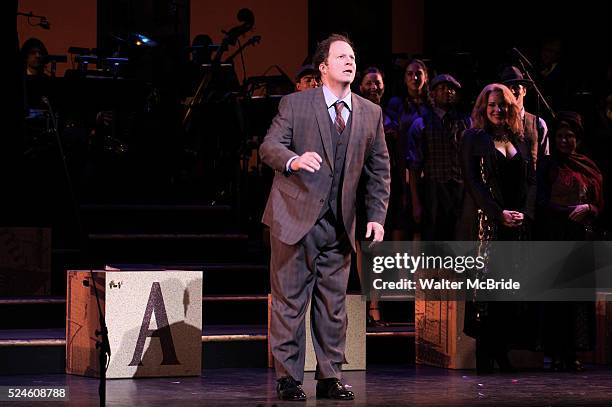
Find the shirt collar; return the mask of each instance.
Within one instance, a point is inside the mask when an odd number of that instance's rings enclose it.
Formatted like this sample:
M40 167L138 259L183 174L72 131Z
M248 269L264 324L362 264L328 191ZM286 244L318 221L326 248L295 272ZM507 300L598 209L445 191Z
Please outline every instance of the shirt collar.
M326 105L328 109L334 105L338 99L331 91L327 86L324 85L322 86ZM351 92L349 91L347 95L341 100L345 103L349 111L352 111L352 101Z
M520 111L520 115L521 119L524 119L525 115L525 109L523 106Z

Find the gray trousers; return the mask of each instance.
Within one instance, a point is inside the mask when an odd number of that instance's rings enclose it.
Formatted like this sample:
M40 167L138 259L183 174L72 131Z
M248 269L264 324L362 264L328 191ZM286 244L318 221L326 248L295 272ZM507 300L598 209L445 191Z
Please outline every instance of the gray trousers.
M271 235L271 280L272 304L269 341L274 359L277 378L290 376L297 381L303 382L305 357L305 315L308 304L312 299L311 314L311 329L314 348L317 360L316 379L341 378L341 365L347 363L344 355L347 325L346 304L346 292L349 274L351 246L343 226L339 225L329 211L325 216L321 218L301 241L294 245L286 245Z

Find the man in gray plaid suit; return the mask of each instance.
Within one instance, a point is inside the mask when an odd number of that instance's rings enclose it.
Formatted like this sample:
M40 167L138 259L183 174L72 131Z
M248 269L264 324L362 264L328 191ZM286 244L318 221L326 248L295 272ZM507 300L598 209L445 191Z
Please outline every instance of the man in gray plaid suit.
M279 110L260 148L261 160L276 171L262 222L270 227L272 308L269 340L275 362L278 397L283 400L305 400L306 396L301 387L304 374L305 350L305 314L308 304L312 300L311 318L313 343L317 359L317 397L349 400L355 397L340 381L342 364L347 362L344 355L347 323L345 304L351 250L355 250L355 199L364 199L368 218L366 237L382 242L390 186L389 159L384 136L382 111L379 106L351 93L350 88L356 72L355 56L350 41L344 36L333 34L318 45L313 61L321 73L322 87L291 94L281 100ZM366 177L366 196L355 196L360 176Z

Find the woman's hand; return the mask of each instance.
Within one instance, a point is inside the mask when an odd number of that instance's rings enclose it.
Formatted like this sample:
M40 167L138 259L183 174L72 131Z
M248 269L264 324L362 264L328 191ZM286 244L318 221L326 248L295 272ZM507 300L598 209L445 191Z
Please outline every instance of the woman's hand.
M581 222L590 212L590 205L588 204L579 204L581 205L571 206L569 207L574 209L573 210L568 216L570 220L577 222Z
M524 214L520 212L507 210L503 210L502 215L502 224L507 227L513 228L521 226L524 218Z

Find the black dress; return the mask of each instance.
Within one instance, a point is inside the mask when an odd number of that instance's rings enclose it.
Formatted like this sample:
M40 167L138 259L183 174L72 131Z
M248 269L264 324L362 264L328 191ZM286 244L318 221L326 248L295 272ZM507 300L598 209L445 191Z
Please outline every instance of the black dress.
M522 240L528 237L528 227L534 217L536 194L536 178L528 141L511 140L518 153L509 160L495 148L493 138L489 133L481 129L470 129L465 131L462 141L461 152L461 161L465 190L461 213L456 232L457 240L470 241L476 241L479 237L479 210L486 216L488 224L494 229L488 240ZM502 225L502 211L509 209L519 211L525 215L524 228L514 228L510 231L504 229ZM503 234L498 235L497 231Z
M528 142L516 138L511 141L517 151L513 157L507 157L495 148L493 138L488 132L480 129L471 129L466 131L463 138L461 154L465 188L465 192L462 211L456 233L458 240L475 241L504 241L525 240L529 238L529 226L533 218L535 199L535 172ZM524 305L519 303L493 302L482 302L475 298L466 302L464 333L477 339L477 358L483 354L488 358L506 360L508 348L523 348L525 343L534 343L535 339L516 338L515 332L524 332ZM517 228L506 228L502 223L502 210L516 210L526 215L522 226ZM480 225L487 225L483 229Z
M538 208L537 237L541 240L564 240L577 241L594 239L594 227L597 223L596 214L601 212L603 208L602 191L602 175L596 164L587 157L579 154L567 156L547 157L538 167ZM553 358L553 369L555 363L570 369L576 369L576 352L592 350L595 338L595 307L593 302L548 302L543 305L542 324L544 328L543 343L544 351ZM573 206L588 203L597 211L589 213L580 223L569 219ZM594 280L590 286L596 287Z
M497 171L497 176L499 180L499 186L502 200L504 204L504 210L522 211L524 206L521 198L516 192L521 190L524 181L524 175L523 160L519 151L513 157L507 157L495 148ZM501 241L518 240L522 240L527 237L525 228L509 228L499 224L496 239Z

